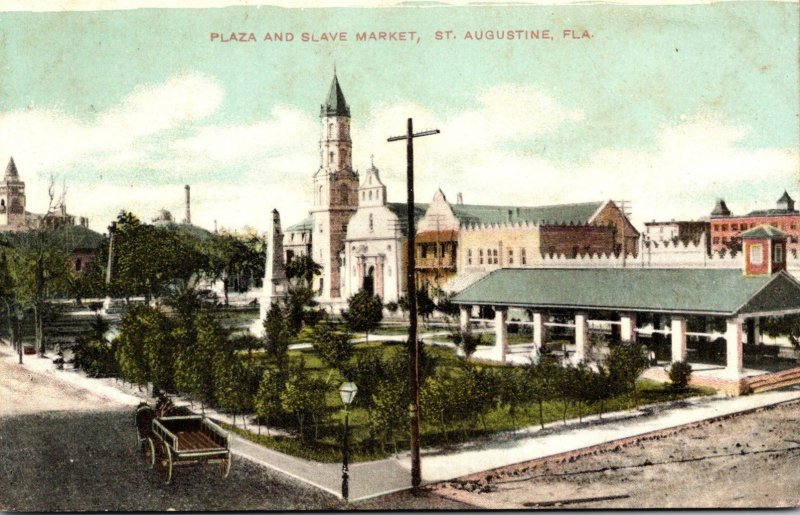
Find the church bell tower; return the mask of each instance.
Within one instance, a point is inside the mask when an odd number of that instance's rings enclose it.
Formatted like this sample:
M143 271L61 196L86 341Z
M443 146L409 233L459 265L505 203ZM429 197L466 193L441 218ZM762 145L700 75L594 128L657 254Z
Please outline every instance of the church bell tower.
M9 161L6 169L4 179L0 184L0 225L10 230L19 230L24 228L25 222L26 194L25 196L25 183L20 179L16 165L12 157Z
M339 256L344 249L347 224L357 207L358 174L352 169L352 142L350 136L350 109L346 101L335 72L326 101L321 106L320 166L314 177L314 197L313 208L311 212L314 223L312 241L312 259L322 265L323 271L315 287L322 299L338 299L341 294L341 280Z

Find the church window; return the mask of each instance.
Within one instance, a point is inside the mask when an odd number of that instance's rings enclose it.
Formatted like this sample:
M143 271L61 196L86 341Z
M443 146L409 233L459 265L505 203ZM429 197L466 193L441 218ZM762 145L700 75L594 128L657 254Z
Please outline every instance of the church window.
M369 194L369 200L372 200L373 194L372 196L372 192L370 189Z
M334 157L334 153L335 152L331 151L329 153L329 165L333 165Z
M371 233L374 229L374 221L373 214L370 214L369 217L369 229Z
M333 137L333 128L334 126L331 122L328 126L328 139L332 139Z
M317 202L318 204L322 204L323 202L323 187L321 184L318 188L318 193Z
M521 248L523 249L520 249L521 263L523 265L527 265L526 250L525 248Z
M472 265L472 249L468 249L467 252L467 263L468 265Z

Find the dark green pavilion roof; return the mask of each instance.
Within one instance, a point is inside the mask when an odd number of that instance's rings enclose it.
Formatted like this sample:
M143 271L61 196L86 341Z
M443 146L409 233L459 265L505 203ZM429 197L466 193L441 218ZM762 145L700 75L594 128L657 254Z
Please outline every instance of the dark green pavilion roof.
M514 306L565 309L608 310L642 312L666 312L687 314L734 315L782 313L789 311L800 312L800 284L784 271L770 276L746 276L738 269L626 269L501 269L493 272L456 295L452 301L457 304Z
M321 107L321 116L339 116L350 117L350 111L339 83L335 71L326 102Z
M557 224L585 224L589 222L594 214L603 206L604 202L590 202L586 203L578 203L531 207L513 206L478 205L455 204L451 206L454 213L462 225L483 225L512 222L521 222Z
M740 237L744 239L763 239L778 240L787 238L787 234L770 225L763 224L741 233Z
M286 228L283 232L307 232L313 230L313 217L309 217L296 224L290 226Z

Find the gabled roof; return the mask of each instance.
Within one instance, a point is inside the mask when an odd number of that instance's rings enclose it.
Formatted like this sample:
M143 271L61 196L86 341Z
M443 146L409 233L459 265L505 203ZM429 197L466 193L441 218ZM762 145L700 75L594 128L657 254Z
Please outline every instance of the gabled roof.
M781 240L787 238L787 234L770 225L763 224L739 234L742 239L760 239Z
M738 269L499 269L467 288L453 298L455 304L499 305L559 309L586 309L719 315L724 316L753 313L800 311L800 285L785 272L769 276L746 276Z
M599 209L603 206L605 202L590 202L586 203L578 203L528 207L516 206L454 204L450 206L462 225L481 225L514 222L544 223L553 224L587 224Z
M325 104L321 105L321 116L341 116L350 117L350 111L337 78L336 73L334 75Z

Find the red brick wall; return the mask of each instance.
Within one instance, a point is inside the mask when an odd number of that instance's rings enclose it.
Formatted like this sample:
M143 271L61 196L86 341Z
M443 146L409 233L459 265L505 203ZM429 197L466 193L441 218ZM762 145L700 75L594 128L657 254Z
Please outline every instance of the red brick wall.
M788 234L787 249L800 249L800 213L799 215L781 216L743 217L734 217L716 218L711 220L711 243L712 251L720 251L726 247L725 243L737 238L744 231L762 224L769 224Z
M589 226L577 226L545 225L540 228L540 253L547 255L552 252L574 258L575 249L579 255L591 253L613 253L615 243L614 239L615 231L613 227L588 225Z

